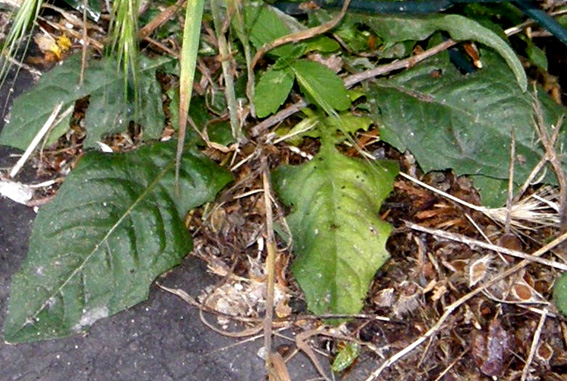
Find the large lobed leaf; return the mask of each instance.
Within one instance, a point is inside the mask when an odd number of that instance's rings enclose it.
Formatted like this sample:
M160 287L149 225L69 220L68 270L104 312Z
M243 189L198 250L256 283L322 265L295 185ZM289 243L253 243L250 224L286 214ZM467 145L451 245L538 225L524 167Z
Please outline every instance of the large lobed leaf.
M170 59L166 58L150 59L143 57L139 64L140 70L139 107L124 102L124 79L122 74L117 71L115 62L110 60L90 61L86 69L83 85L79 86L81 63L80 55L74 55L52 70L43 75L35 87L15 100L11 112L10 119L0 134L0 145L6 145L25 150L44 124L58 103L63 102L63 111L77 100L90 95L91 107L87 110L86 121L87 137L84 144L90 148L104 135L125 128L130 120L135 120L145 127L145 138L156 139L161 135L165 121L161 99L161 90L155 76L156 70ZM51 132L48 143L54 143L69 127L69 117Z
M284 203L293 208L287 220L293 237L294 252L298 255L291 269L305 294L309 309L317 314L335 313L354 314L360 312L371 281L377 271L389 257L385 245L391 230L391 226L378 217L381 204L392 189L394 179L398 172L397 164L385 161L373 163L347 157L337 152L333 144L323 144L321 151L312 161L296 167L287 166L277 169L273 175L275 189Z
M425 171L451 169L460 174L481 175L498 179L507 179L510 159L511 130L514 129L516 148L515 181L522 183L544 154L533 127L533 95L522 91L517 85L513 75L501 58L487 51L483 51L482 60L484 68L474 74L462 75L455 69L446 55L437 56L388 80L379 81L368 95L371 100L374 118L381 126L381 135L383 139L401 150L409 149ZM543 108L547 127L557 123L566 110L552 101L545 93L539 91L538 96ZM492 206L503 200L493 198ZM483 192L483 198L490 195Z
M213 199L217 192L232 178L227 172L206 158L190 153L183 155L179 196L175 191L175 142L145 146L134 152L119 154L87 153L76 168L67 178L54 201L42 208L35 221L27 257L18 273L14 275L4 334L7 342L25 342L66 336L83 331L97 320L116 313L145 299L151 283L157 276L179 263L192 247L192 242L183 222L183 217L188 210Z

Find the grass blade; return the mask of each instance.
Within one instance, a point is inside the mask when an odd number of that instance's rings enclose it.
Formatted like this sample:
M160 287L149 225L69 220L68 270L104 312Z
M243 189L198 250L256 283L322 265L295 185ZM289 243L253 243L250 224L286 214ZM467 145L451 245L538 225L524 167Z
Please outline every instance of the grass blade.
M175 170L176 186L178 186L179 173L182 153L183 153L188 115L198 52L202 17L204 4L204 0L191 0L187 4L183 35L182 49L180 63L179 118L179 135L176 158L176 166Z

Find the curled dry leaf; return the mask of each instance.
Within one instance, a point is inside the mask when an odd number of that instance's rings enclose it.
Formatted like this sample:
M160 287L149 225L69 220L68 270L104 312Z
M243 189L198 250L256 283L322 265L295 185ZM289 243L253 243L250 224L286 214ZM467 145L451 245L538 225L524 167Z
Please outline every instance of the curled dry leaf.
M420 303L420 299L422 292L420 288L415 283L403 282L401 286L400 295L398 299L395 303L393 307L393 311L394 315L400 318L411 313L418 308Z
M489 270L490 264L490 257L491 256L487 255L482 257L471 262L467 269L468 276L469 280L469 287L472 287L483 280L486 276Z
M473 333L472 352L474 359L481 372L487 376L497 376L503 373L507 362L513 351L513 336L502 327L500 320L495 319L490 322L487 332L481 332L477 331Z
M542 363L546 365L548 365L550 360L553 356L554 352L553 348L547 343L546 342L542 342L538 347L536 354L537 359Z
M395 297L395 293L394 288L389 288L383 289L381 290L373 296L372 301L376 306L386 308L391 307L394 303Z
M511 294L514 299L518 301L527 303L542 302L543 298L527 283L524 281L520 281L513 284L511 290Z

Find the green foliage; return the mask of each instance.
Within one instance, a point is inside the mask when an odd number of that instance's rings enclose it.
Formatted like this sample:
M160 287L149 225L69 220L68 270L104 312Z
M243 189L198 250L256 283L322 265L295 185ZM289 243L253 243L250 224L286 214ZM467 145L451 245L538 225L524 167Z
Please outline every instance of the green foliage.
M335 373L341 372L345 370L353 364L355 360L359 357L360 351L360 347L357 343L351 342L340 349L332 364L331 368Z
M66 336L83 331L96 321L130 307L147 298L149 286L157 276L176 265L192 248L191 238L182 220L187 211L213 199L218 191L232 179L228 172L201 156L187 152L183 155L182 168L179 179L182 191L176 196L174 184L175 142L151 144L130 153L110 154L95 152L86 154L58 192L56 199L41 209L35 221L28 254L23 266L14 277L4 332L6 340L11 343L49 339Z
M424 40L437 31L446 31L454 40L461 41L474 40L494 49L503 57L514 74L521 89L525 91L527 87L527 79L522 65L514 52L506 42L494 32L472 20L459 15L449 14L435 14L421 17L414 16L410 17L395 15L374 16L354 15L349 16L350 22L357 22L367 25L379 36L386 41L392 43L413 40Z
M533 129L533 99L531 94L522 92L515 82L513 74L499 57L487 51L482 51L484 69L464 77L452 65L447 55L439 55L388 80L379 80L369 94L375 120L382 126L382 138L403 152L409 148L424 171L452 169L458 174L474 174L499 179L508 179L511 129L515 131L516 155L523 159L515 164L515 181L522 183L542 157L543 151ZM556 104L543 91L538 91L538 96L544 110L546 125L556 124L567 109ZM485 197L494 197L489 191ZM553 181L552 176L548 176L547 181ZM433 73L442 73L434 78Z
M13 105L10 119L0 134L0 144L25 150L34 138L59 102L63 102L63 109L73 105L75 101L89 95L91 107L87 110L86 121L87 137L85 143L86 147L91 147L106 134L123 130L132 119L146 126L144 137L148 139L157 139L161 134L165 121L161 100L161 90L155 76L156 71L160 66L169 61L166 57L153 60L146 58L140 58L140 73L139 100L143 106L136 115L134 105L126 103L122 89L124 76L115 70L115 64L112 60L91 61L86 70L83 85L79 86L81 60L79 55L75 55L43 76L32 90L17 98ZM68 118L53 129L47 141L48 145L54 142L70 128Z
M180 71L178 129L179 137L176 158L176 177L179 176L183 146L185 142L186 128L188 115L191 99L197 59L199 46L201 25L204 7L204 0L195 0L187 4L186 9L180 61Z
M292 64L291 67L304 93L309 97L315 100L316 104L323 108L328 115L334 114L334 110L345 111L350 105L350 100L346 89L341 79L329 68L319 63L305 59L299 60Z
M329 68L319 63L304 59L297 59L307 52L315 50L323 52L330 52L338 49L338 43L323 36L312 39L306 42L293 45L289 44L270 51L269 55L279 58L274 67L267 71L258 82L255 89L254 101L257 115L262 118L273 113L285 102L292 88L294 77L297 79L303 92L319 106L323 108L327 113L332 114L337 110L342 111L347 109L350 105L350 101L342 80ZM266 6L264 7L246 7L245 12L247 24L250 29L250 40L258 48L281 37L301 28L296 22L273 8Z
M244 22L249 32L249 38L253 45L258 49L264 45L286 35L298 30L306 29L294 19L269 6L249 6L244 8ZM289 44L277 48L270 51L268 55L275 57L289 57L297 54L296 46ZM302 53L305 46L304 42L296 45L302 48L299 53L299 57Z
M341 45L326 35L298 43L284 45L269 51L264 62L275 61L256 82L254 101L258 118L274 113L284 104L296 83L306 99L329 115L325 118L312 109L305 111L306 118L290 130L297 138L320 138L323 146L313 160L297 167L283 166L273 173L274 186L282 201L293 210L288 219L297 258L291 267L305 294L309 309L315 313L358 314L374 275L390 256L384 247L392 228L378 217L382 202L391 191L398 168L392 161L372 162L346 157L335 148L357 130L367 130L374 120L381 129L380 137L402 151L409 148L425 171L451 168L459 174L473 174L487 204L498 205L505 196L511 129L515 132L518 158L514 180L522 182L543 153L532 128L533 101L521 63L494 24L477 22L455 14L404 17L351 15L334 31L356 54L372 47L380 58L407 58L418 41L440 39L442 30L458 41L477 41L489 47L481 50L484 69L467 76L459 74L445 52L411 69L349 94L339 76L325 65L305 58L308 52L337 53ZM87 153L65 182L54 202L41 209L35 223L28 256L13 282L5 333L6 341L15 342L49 339L84 331L97 320L121 311L144 299L154 278L178 263L193 245L182 219L187 211L212 199L231 178L228 173L200 155L182 151L189 105L199 105L190 114L201 129L209 119L203 100L191 98L200 40L204 0L187 3L180 66L180 90L170 92L170 118L180 132L176 155L175 142L154 144L126 154ZM0 136L0 143L25 150L56 105L62 101L64 110L88 95L85 148L93 147L102 136L124 130L131 119L142 125L145 139L158 139L165 123L156 71L169 60L141 58L137 52L138 0L117 0L113 2L115 17L112 41L116 58L88 62L84 83L79 88L80 58L75 56L42 77L36 89L15 101L10 122ZM231 0L226 9L233 16L231 33L225 33L221 6L217 0L211 6L220 56L229 57L237 46L224 38L235 34L242 44L248 72L250 68L251 45L258 49L285 35L307 29L301 22L267 5L246 5L241 13L237 1ZM232 137L227 123L215 124L209 131L210 139L228 145L240 134L236 109L236 86L225 76L228 102L218 96L211 107L220 113L231 108ZM11 53L40 7L38 0L25 0L6 47ZM554 104L544 93L538 93L548 126L557 122L566 109ZM348 345L337 357L332 369L338 372L349 366L358 354L358 346ZM543 69L547 65L544 54L526 39L528 57ZM567 310L564 276L557 282L554 297L561 311ZM375 65L375 61L343 53L347 68ZM69 117L52 131L47 143L52 143L68 129ZM361 118L347 112L354 98L367 98L356 102ZM222 60L224 75L235 69ZM174 22L163 31L177 30ZM318 15L308 21L316 25ZM179 174L179 193L175 186Z
M124 74L124 85L125 97L127 97L128 80L132 77L135 89L138 85L138 74L139 70L138 65L138 43L137 39L139 2L138 0L114 0L112 4L114 16L111 27L112 33L112 39L111 46L117 61L118 66ZM134 96L136 102L137 95L135 91Z
M309 309L316 314L336 313L341 314L355 314L360 311L370 283L379 267L390 257L384 246L391 230L390 225L378 218L381 204L390 192L398 172L396 163L384 161L373 163L346 157L335 150L334 128L323 125L325 129L320 152L312 161L295 167L287 166L278 168L273 175L274 187L281 200L293 209L287 220L292 234L294 251L298 255L291 269L306 296Z
M86 4L86 12L88 17L95 21L99 21L101 14L101 2L94 0L88 0ZM76 10L82 12L84 5L84 0L64 0L65 2Z
M292 71L288 68L279 70L270 69L261 77L256 86L255 93L255 103L256 113L258 117L262 118L276 111L285 101L289 95L294 82L294 76Z
M37 18L43 3L43 0L23 0L14 18L12 25L4 42L2 47L0 56L13 57L20 46L21 41L26 35ZM0 69L0 84L4 82L5 76L10 65L8 60L4 60Z
M295 77L304 93L329 114L333 114L337 110L342 111L347 109L350 105L350 99L347 91L341 79L329 68L319 63L304 59L293 62L290 66L280 69L269 69L259 81L255 90L255 104L258 117L264 117L276 111L286 100L291 90Z
M563 273L556 281L553 290L553 300L555 304L559 310L562 314L567 315L567 273Z

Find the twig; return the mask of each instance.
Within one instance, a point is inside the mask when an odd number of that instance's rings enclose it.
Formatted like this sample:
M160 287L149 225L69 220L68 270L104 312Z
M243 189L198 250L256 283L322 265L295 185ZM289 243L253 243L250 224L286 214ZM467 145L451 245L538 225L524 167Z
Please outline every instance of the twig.
M443 379L445 375L446 374L463 358L466 353L468 353L469 349L467 349L462 353L447 367L439 375L434 381L439 381Z
M535 332L530 349L530 353L523 369L522 374L521 381L525 381L529 375L530 366L533 360L541 335L547 316L548 310L547 308L544 308L542 313L540 317L539 323Z
M527 198L525 202L512 205L510 209L512 218L510 223L516 227L524 229L531 230L529 226L523 225L519 220L527 220L540 226L556 225L556 218L555 214L544 213L540 211L541 207L536 204L531 204ZM508 214L502 215L503 208L489 208L472 204L458 198L425 183L407 174L400 172L399 175L431 191L468 208L484 214L486 216L496 222L504 224Z
M253 69L259 60L269 51L275 48L291 42L297 42L305 40L324 33L332 29L342 20L351 1L352 0L345 0L340 12L332 19L326 23L309 29L287 35L266 44L256 52L251 63L251 68Z
M330 381L330 378L326 374L312 349L308 345L307 340L311 337L319 334L322 329L324 329L324 325L314 330L310 330L297 334L296 338L296 342L297 348L304 352L309 358L317 370L320 374L326 381Z
M406 221L405 225L411 229L454 241L491 250L499 253L508 255L523 259L524 260L548 266L562 270L567 272L567 265L552 261L514 250L509 249L474 239L468 237L460 234L452 233L441 230L433 229Z
M256 137L260 135L269 128L273 126L278 124L292 115L296 113L307 106L307 102L302 99L301 100L293 104L271 116L257 125L251 128L250 132L253 137Z
M510 145L510 162L509 169L508 188L508 192L506 204L506 216L504 228L505 234L511 234L511 228L512 210L514 194L514 169L516 150L515 132L513 127L510 127L511 140Z
M256 318L237 316L232 315L217 311L199 302L185 291L181 289L176 289L167 287L157 282L156 281L156 285L163 290L177 296L191 306L195 307L206 312L217 315L222 317L240 322L247 323L258 323L260 319ZM223 331L221 332L224 336L227 333Z
M411 67L422 61L439 53L457 44L455 40L447 40L440 44L419 54L402 60L379 66L375 68L348 76L344 80L345 87L348 89L365 80L390 73L393 71ZM252 137L257 137L269 128L279 123L307 106L307 102L302 99L284 109L250 129Z
M35 136L32 141L27 148L22 156L17 162L15 166L12 169L9 175L11 178L15 177L20 170L28 159L37 146L43 138L52 127L63 105L63 101L57 104L49 117L42 127ZM72 111L72 107L66 111L66 113Z
M272 351L272 333L274 294L275 274L275 241L273 233L273 221L272 202L270 197L271 191L269 180L269 169L266 157L262 157L263 171L263 176L264 198L266 217L266 245L267 249L266 270L267 277L266 282L266 312L264 320L264 347L266 355L265 360L266 371L269 373L272 367L270 355Z
M453 40L447 40L440 44L421 53L411 57L385 65L382 65L370 70L348 76L344 81L346 87L349 88L365 80L389 73L393 71L407 68L415 66L418 63L426 59L452 47L458 43Z
M169 48L160 42L150 37L145 37L144 40L166 53L179 60L180 56L177 52Z
M417 339L402 350L390 357L377 368L365 381L377 380L381 373L387 368L411 352L429 338L438 332L442 327L444 323L454 311L466 302L489 287L503 279L517 272L532 262L524 260L504 272L497 275L472 291L462 297L450 305L446 307L445 311L435 324L424 334ZM531 255L537 258L567 240L567 233L562 235L538 250Z
M79 79L79 86L82 87L84 82L84 78L86 67L87 56L88 48L88 33L87 20L88 0L83 0L82 5L83 9L82 20L83 21L82 26L82 31L83 39L81 61L81 65Z
M546 153L545 158L551 165L558 181L559 187L559 208L558 212L560 219L560 231L563 233L567 231L567 218L566 214L567 210L567 180L563 171L561 161L556 152L554 138L562 126L563 119L560 119L551 138L550 137L547 131L543 117L543 112L537 97L534 96L534 101L533 105L536 119L535 122L535 129L544 147Z
M151 33L164 24L176 14L179 9L183 6L186 0L179 0L175 3L164 10L153 19L138 31L137 35L138 39L142 40L151 35Z

